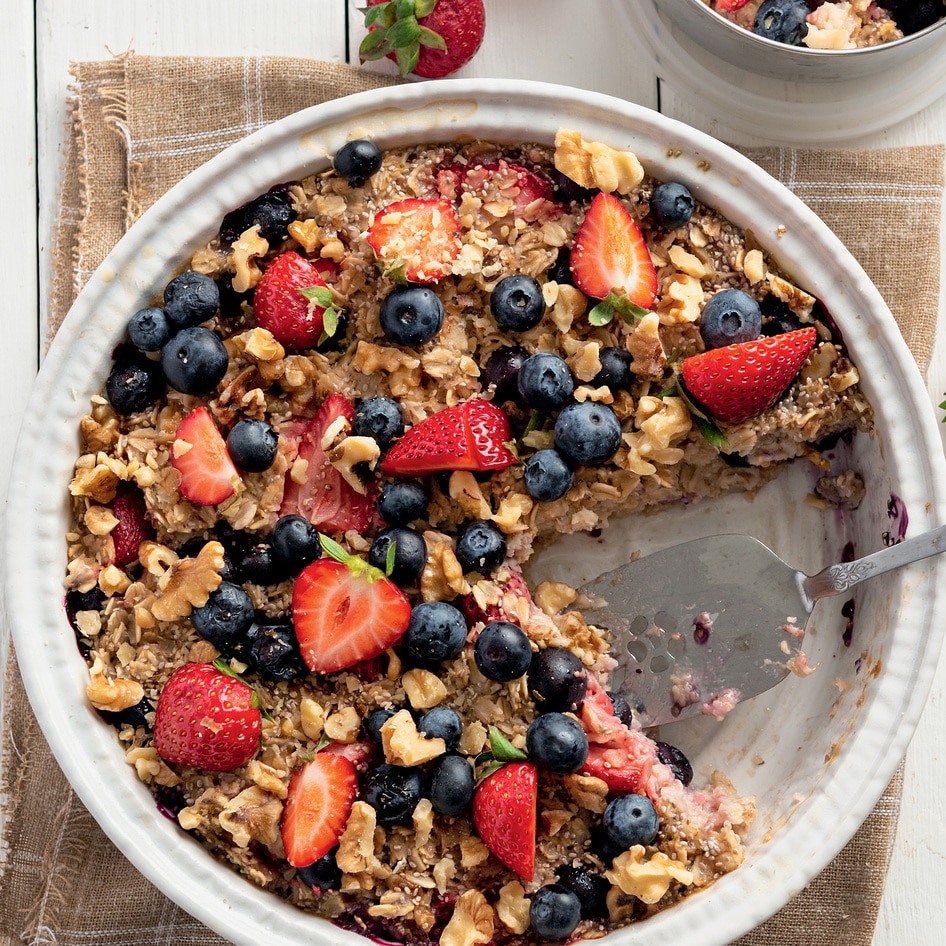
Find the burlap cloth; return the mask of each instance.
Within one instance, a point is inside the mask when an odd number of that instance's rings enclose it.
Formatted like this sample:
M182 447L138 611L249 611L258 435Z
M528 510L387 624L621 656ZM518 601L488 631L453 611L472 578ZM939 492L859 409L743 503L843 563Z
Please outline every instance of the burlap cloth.
M355 67L284 58L185 59L127 56L110 61L75 65L74 95L70 103L71 143L65 166L51 301L51 332L55 330L79 289L132 220L181 177L227 145L286 114L333 97L394 81ZM33 717L12 658L8 669L3 742L7 819L0 850L6 849L6 866L0 882L0 935L3 946L54 944L61 946L209 946L226 942L171 903L132 868L107 839L67 785ZM864 152L771 149L751 151L751 156L788 185L835 229L881 289L922 369L928 365L937 315L940 209L944 178L943 146ZM773 919L738 941L738 946L870 946L899 811L902 776L899 772L860 831L830 866Z

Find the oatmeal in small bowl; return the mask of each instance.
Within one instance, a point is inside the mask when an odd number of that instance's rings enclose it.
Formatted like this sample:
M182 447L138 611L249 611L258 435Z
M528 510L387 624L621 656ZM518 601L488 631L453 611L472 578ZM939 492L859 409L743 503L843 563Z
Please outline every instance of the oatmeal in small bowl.
M878 293L829 230L776 182L724 145L651 112L602 96L528 83L512 98L495 82L448 82L370 92L291 116L209 162L145 214L86 287L48 356L20 443L7 534L17 537L6 580L20 665L39 719L68 778L117 846L174 901L237 943L380 939L408 943L533 943L606 937L627 944L700 927L721 946L772 914L846 843L887 784L920 711L938 638L931 621L935 559L885 578L817 616L804 641L785 637L786 661L805 671L726 713L644 730L631 688L611 690L616 662L607 630L585 620L574 588L627 558L718 531L749 531L810 572L853 549L858 555L939 522L937 436L917 371Z

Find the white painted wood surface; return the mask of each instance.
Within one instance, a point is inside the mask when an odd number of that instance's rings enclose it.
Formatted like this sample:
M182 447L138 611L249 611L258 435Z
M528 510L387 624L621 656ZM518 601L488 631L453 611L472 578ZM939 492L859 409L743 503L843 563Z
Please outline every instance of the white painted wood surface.
M7 2L0 51L0 86L4 91L4 132L0 137L0 159L7 219L13 228L15 249L7 255L3 306L4 368L0 375L0 488L5 497L13 441L39 359L45 323L51 237L60 179L70 61L103 59L131 48L138 54L236 55L279 54L354 62L361 33L355 0L270 0L266 3L232 0L225 5L163 0L37 0L34 4ZM620 5L640 0L486 0L489 28L482 50L458 75L537 79L613 94L662 111L733 143L757 143L679 96L667 82L659 83L636 38L619 29L624 20ZM925 713L908 754L902 817L873 946L943 942L946 910L940 888L946 865L946 751L942 735L946 730L946 662L942 662ZM916 116L872 135L847 139L848 147L878 147L946 141L946 98ZM946 391L946 324L940 331L929 380L932 403L939 404Z

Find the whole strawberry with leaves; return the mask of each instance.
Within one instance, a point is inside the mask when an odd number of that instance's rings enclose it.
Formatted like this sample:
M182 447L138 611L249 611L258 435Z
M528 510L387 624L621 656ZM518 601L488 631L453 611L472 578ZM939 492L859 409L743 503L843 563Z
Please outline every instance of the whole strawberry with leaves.
M465 65L479 49L485 32L485 12L482 0L368 0L368 6L362 9L369 32L360 45L359 53L361 61L374 61L386 57L397 63L401 75L414 74L423 78L443 78Z

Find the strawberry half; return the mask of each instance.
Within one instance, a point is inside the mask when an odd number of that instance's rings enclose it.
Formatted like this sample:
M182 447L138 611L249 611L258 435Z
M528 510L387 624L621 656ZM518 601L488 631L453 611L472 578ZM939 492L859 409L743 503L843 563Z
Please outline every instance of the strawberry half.
M501 863L528 882L534 877L535 857L538 779L537 766L528 762L510 762L486 777L477 788L473 801L473 813L474 823L481 839Z
M407 628L412 608L402 591L378 570L356 556L350 556L334 543L323 539L323 546L334 558L320 558L308 565L295 580L292 596L292 620L303 660L312 672L333 673L379 655L399 640Z
M492 402L476 399L445 408L426 418L408 430L389 450L382 464L383 473L392 476L409 476L456 470L486 471L502 469L518 462L506 445L513 438L505 411Z
M167 681L159 697L154 724L154 746L161 758L168 762L214 771L230 771L246 764L258 751L261 731L261 718L256 695L250 686L208 663L193 663L178 667Z
M437 185L440 196L458 205L464 194L471 194L485 202L496 203L504 199L510 201L512 206L511 216L531 222L543 221L560 216L563 209L555 200L552 184L529 169L500 158L497 162L475 163L467 165L454 164L437 172Z
M397 62L401 76L412 73L424 78L442 78L454 72L470 60L480 47L485 33L485 11L482 0L369 0L364 16L369 32L362 42L359 51L361 61L373 61L385 57Z
M331 291L314 265L296 252L288 251L277 256L267 267L256 287L253 298L254 317L259 326L269 331L286 349L295 350L314 347L327 336L331 336L334 323L328 313L335 313Z
M118 487L110 508L118 523L109 533L112 551L109 557L112 564L122 568L138 561L139 544L154 537L154 528L148 517L144 497L140 489L130 483L122 482Z
M651 775L656 756L655 745L640 732L628 728L615 716L611 699L590 673L587 677L587 687L579 717L588 739L589 751L580 773L599 778L607 784L610 792L614 794L639 793L649 795L653 793Z
M280 825L282 840L288 862L297 869L308 866L329 852L338 842L348 820L357 792L357 774L354 764L342 755L319 751L312 760L292 773Z
M816 328L811 326L786 333L709 350L683 360L682 377L688 393L702 405L712 417L727 423L740 423L769 409L781 398L806 361L817 340Z
M380 260L386 263L394 276L416 283L433 283L451 272L453 262L459 256L461 248L459 219L452 205L448 201L407 198L393 202L378 212L366 233L366 239Z
M180 492L184 498L202 505L216 505L233 496L242 480L227 451L225 442L207 407L203 406L188 413L178 426L170 453L171 466L181 475Z
M364 533L371 524L376 503L377 487L374 482L367 484L364 493L359 493L328 460L322 448L322 441L327 430L342 417L350 422L354 415L354 406L343 395L334 394L325 399L311 420L297 431L298 443L297 459L307 460L306 477L301 483L293 479L291 469L286 477L280 515L301 514L320 530L331 533L353 530ZM285 431L288 440L293 439L293 430Z
M589 316L593 324L606 324L615 310L625 318L638 317L654 303L658 289L656 272L642 233L621 201L611 194L601 192L595 196L576 234L571 251L570 264L576 286L586 295L604 301L605 305L592 310Z

